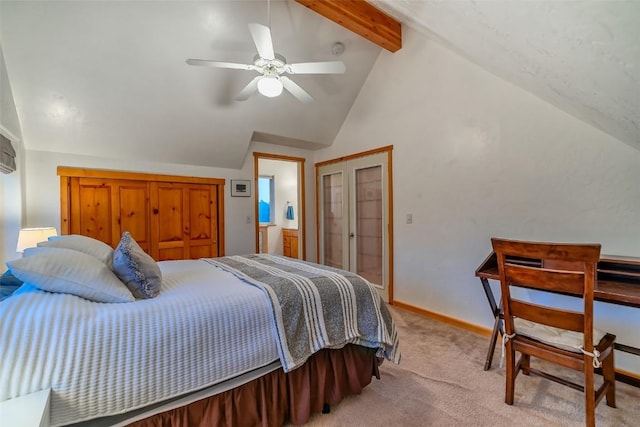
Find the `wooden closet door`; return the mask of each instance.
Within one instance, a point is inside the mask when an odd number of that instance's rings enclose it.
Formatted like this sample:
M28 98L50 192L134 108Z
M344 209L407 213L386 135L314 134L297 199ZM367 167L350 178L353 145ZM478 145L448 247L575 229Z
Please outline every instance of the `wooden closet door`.
M71 178L71 198L70 233L88 236L100 240L115 248L119 242L123 231L129 231L134 238L144 250L148 251L150 242L149 231L148 188L147 182L90 178Z
M120 181L114 188L114 195L116 198L116 205L117 215L115 223L115 227L118 231L118 242L123 232L128 231L141 248L150 254L150 243L151 245L150 233L149 186L147 182L133 181Z
M189 259L205 257L215 257L219 255L218 240L218 213L217 186L213 185L160 182L151 182L150 187L152 216L151 217L152 256L157 260L180 259Z

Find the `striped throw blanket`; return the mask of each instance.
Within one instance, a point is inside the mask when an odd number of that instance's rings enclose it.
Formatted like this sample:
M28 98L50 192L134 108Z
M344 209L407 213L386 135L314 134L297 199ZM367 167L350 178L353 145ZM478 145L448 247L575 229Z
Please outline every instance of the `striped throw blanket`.
M257 254L240 256L229 256L213 259L207 261L235 275L241 279L263 290L271 302L278 341L279 355L286 373L303 364L312 354L323 348L339 348L350 343L378 349L377 355L396 363L400 361L397 332L392 318L386 306L373 286L363 278L353 273L316 264L268 254Z

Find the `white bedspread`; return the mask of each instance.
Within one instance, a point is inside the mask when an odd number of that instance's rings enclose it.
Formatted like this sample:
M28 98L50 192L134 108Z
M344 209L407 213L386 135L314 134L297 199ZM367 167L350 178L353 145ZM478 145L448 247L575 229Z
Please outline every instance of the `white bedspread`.
M278 359L270 307L262 291L201 260L159 262L164 277L160 296L153 299L121 304L94 303L71 295L46 293L25 285L16 294L0 303L0 401L51 387L51 423L55 426L125 412L208 386L268 364Z

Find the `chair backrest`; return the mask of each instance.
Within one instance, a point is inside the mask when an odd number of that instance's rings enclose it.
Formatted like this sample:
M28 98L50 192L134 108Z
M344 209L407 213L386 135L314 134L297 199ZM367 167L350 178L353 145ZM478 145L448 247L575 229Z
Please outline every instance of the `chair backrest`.
M518 241L492 238L493 249L497 256L501 287L506 334L513 334L512 316L554 327L584 333L584 349L591 352L593 345L593 295L596 278L597 264L600 257L600 244L574 244ZM510 290L511 285L519 286L547 292L567 294L582 298L584 303L582 312L560 309L544 305L535 304L512 298Z

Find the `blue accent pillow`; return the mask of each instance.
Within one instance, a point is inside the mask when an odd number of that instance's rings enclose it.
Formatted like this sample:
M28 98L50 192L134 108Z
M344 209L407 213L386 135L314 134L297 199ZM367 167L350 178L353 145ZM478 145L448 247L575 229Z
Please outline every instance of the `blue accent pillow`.
M113 259L113 270L120 279L127 287L136 298L146 299L155 297L159 294L162 280L162 275L160 269L154 259L146 253L142 249L128 232L124 232L119 243L114 252Z
M0 277L0 301L4 300L13 294L23 283L20 279L16 278L9 269Z

